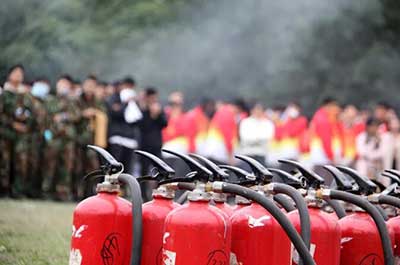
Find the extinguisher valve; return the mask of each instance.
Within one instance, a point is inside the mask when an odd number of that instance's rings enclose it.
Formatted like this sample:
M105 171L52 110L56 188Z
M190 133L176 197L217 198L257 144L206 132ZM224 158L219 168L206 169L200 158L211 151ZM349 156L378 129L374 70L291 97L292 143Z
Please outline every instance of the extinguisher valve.
M227 200L227 194L223 193L219 193L211 192L211 195L214 202L221 202L219 203L226 202Z
M193 191L189 192L188 199L190 201L210 201L212 198L212 196L210 192L206 191L204 183L200 185L197 185L195 189Z
M156 189L153 190L153 197L160 197L172 199L175 197L175 189L168 185L164 185L160 186Z

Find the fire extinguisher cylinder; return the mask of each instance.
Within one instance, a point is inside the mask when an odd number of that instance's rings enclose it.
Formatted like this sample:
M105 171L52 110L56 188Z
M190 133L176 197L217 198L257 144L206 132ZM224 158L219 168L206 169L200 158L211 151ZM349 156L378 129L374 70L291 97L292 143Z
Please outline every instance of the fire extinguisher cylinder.
M209 191L226 193L230 193L244 197L248 199L256 202L266 209L278 222L283 228L292 242L294 246L298 252L305 265L314 265L316 264L313 259L309 252L307 247L299 235L294 227L284 214L272 201L268 199L264 196L248 188L247 188L234 184L227 183L216 181L206 187Z
M356 195L342 191L325 189L321 189L316 192L316 197L322 199L328 199L341 200L346 202L351 203L361 208L367 212L373 219L376 225L380 235L382 247L383 247L385 265L389 265L394 264L394 257L392 248L391 239L388 232L385 221L377 209L370 203L366 200Z

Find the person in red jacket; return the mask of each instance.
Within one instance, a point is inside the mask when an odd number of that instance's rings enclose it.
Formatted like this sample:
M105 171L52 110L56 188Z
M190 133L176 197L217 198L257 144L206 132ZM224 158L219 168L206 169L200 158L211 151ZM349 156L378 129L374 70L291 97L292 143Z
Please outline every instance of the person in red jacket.
M202 155L207 155L206 149L208 132L209 128L210 121L213 117L215 112L216 105L215 101L211 99L206 98L202 100L201 104L186 113L184 118L185 124L185 133L187 137L188 143L188 151L191 153L196 153Z
M213 118L210 123L207 140L207 157L219 163L235 164L234 153L238 140L238 125L240 121L245 115L243 115L246 109L244 101L239 99L229 103L221 104L218 108Z
M167 117L168 123L167 127L164 128L162 132L163 144L163 148L169 150L185 154L188 153L189 143L185 128L186 123L185 119L184 104L184 96L181 92L177 91L170 94L168 100L168 106L165 107L165 112ZM172 166L175 170L177 176L182 177L187 172L187 167L183 161L175 156L169 155L167 153L163 153L163 157L167 163Z
M311 134L310 151L310 159L315 166L323 165L340 162L342 154L342 141L338 117L341 109L336 100L332 98L328 98L324 100L322 105L313 116L310 127Z
M356 139L359 134L364 131L365 125L364 121L360 120L359 112L356 106L352 105L353 104L349 104L345 106L340 118L340 123L342 135L343 147L343 155L342 160L340 164L348 166L353 166L357 157Z
M286 109L284 113L284 122L275 130L280 134L281 144L280 151L282 158L288 159L299 160L301 152L300 148L301 140L306 132L308 124L307 118L301 114L301 109L300 105L294 102L291 102Z
M165 108L165 113L167 117L168 121L168 125L162 131L163 144L163 148L183 153L188 153L188 144L187 137L185 134L185 123L184 119L185 115L183 108L184 100L184 95L180 92L177 91L170 94L168 100L168 104Z

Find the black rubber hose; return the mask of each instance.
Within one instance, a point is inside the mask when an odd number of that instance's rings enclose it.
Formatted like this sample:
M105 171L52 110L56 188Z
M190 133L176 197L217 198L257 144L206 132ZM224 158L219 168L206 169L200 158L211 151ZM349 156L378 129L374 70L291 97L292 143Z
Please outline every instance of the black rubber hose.
M328 200L325 200L328 205L333 209L339 219L341 219L347 215L346 212L345 208L336 200L326 199Z
M182 190L184 190L191 191L195 189L196 185L194 183L180 182L178 184L177 182L177 187Z
M285 195L281 194L277 194L273 196L274 201L276 201L286 212L290 212L296 210L296 208L293 204L291 200L288 199Z
M132 212L132 241L131 258L130 265L141 265L142 241L143 228L142 221L142 202L143 204L140 186L138 181L132 176L128 174L121 174L118 178L119 181L127 185L129 189L131 194Z
M383 247L385 265L394 265L394 259L391 241L385 222L382 216L374 205L373 205L366 200L356 195L341 191L335 190L330 190L329 198L337 200L342 200L354 204L359 207L366 211L373 219L378 229L380 235L382 247Z
M385 204L398 208L400 208L400 199L393 196L387 195L380 195L378 198L380 204Z
M281 193L285 194L292 198L296 205L299 213L300 225L301 230L300 234L307 248L310 249L311 231L310 217L309 214L307 204L304 199L300 192L294 188L288 185L280 183L272 183L272 189L274 192Z
M305 265L316 265L306 245L301 238L293 225L283 212L277 207L273 201L267 198L261 194L248 188L243 187L235 184L226 183L222 183L222 192L232 194L239 195L248 199L256 202L268 211L277 221L282 227L290 239L294 246L298 252ZM215 189L216 193L220 190Z
M377 209L385 221L389 220L389 217L383 208L379 205L374 205Z

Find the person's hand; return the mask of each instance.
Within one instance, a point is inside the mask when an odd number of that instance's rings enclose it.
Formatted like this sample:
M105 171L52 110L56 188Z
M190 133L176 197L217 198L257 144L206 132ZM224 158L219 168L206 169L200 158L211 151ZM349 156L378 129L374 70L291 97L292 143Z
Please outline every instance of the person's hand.
M56 114L55 114L53 118L53 121L56 123L60 123L62 121L63 117L64 116L60 113Z
M13 122L13 124L12 124L14 129L18 132L21 133L26 133L28 130L27 126L25 124L18 122Z
M85 118L90 118L94 116L96 112L97 111L93 108L88 108L84 110L83 113L82 113Z

